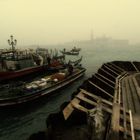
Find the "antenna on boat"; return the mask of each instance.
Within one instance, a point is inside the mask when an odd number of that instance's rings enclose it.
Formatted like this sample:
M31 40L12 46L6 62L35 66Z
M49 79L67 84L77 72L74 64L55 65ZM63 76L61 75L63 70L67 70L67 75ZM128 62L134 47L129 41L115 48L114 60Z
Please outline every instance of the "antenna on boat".
M10 36L11 39L8 39L8 43L11 47L12 45L13 58L15 58L15 47L17 43L17 42L16 38L14 41L13 39L13 35Z

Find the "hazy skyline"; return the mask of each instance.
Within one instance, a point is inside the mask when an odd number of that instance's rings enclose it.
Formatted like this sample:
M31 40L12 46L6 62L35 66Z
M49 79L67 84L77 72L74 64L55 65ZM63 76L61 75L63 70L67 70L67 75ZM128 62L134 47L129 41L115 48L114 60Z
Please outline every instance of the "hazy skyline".
M0 0L0 46L7 45L7 41L12 33L18 41L18 45L29 45L36 44L40 45L49 44L54 44L61 43L74 40L79 40L90 39L91 30L93 30L94 36L97 37L104 35L104 34L110 37L118 39L127 39L131 41L129 42L135 43L139 43L140 30L139 32L140 18L139 14L140 12L140 0L57 0L11 0Z

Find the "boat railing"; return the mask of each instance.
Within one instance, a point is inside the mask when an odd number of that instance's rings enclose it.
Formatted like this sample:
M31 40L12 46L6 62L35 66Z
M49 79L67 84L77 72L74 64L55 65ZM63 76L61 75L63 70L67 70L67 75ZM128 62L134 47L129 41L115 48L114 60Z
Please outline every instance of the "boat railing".
M133 123L131 110L128 111L126 108L125 103L125 98L123 93L122 95L121 83L124 78L130 74L126 72L125 72L123 73L116 78L115 94L114 95L113 108L112 112L111 127L110 132L107 132L111 134L109 139L114 140L114 139L119 140L120 131L124 132L123 133L124 140L125 138L126 140L128 135L132 137L130 139L135 140L134 128ZM123 126L121 126L120 119L120 117L123 121ZM121 113L121 107L123 110L122 109L123 113L122 115ZM128 129L131 128L130 130Z
M28 59L31 59L31 56L29 55L15 55L14 59L12 55L1 55L0 58L0 60L7 60L16 61Z

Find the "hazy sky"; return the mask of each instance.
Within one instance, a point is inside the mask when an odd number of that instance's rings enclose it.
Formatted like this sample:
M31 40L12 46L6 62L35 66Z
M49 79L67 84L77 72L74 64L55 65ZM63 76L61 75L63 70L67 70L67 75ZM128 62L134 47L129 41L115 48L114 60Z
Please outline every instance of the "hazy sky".
M91 30L93 28L95 38L101 36L105 34L110 37L117 38L128 39L132 42L140 42L140 0L0 0L0 45L7 45L7 40L12 33L18 41L18 45L44 44L50 44L61 43L67 41L89 39Z

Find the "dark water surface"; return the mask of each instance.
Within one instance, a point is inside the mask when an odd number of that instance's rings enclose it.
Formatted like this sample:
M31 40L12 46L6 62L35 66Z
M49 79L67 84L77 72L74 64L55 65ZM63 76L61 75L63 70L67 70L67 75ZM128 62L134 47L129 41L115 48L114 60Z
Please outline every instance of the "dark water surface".
M86 66L87 70L85 76L79 79L72 84L58 91L53 95L37 102L34 102L33 104L23 107L25 108L16 109L4 110L0 109L0 140L26 140L27 137L31 134L38 131L43 130L46 128L45 122L47 117L50 113L56 112L58 111L61 104L65 101L66 101L70 100L71 94L75 91L78 86L82 84L83 80L94 74L103 63L110 61L118 60L131 61L140 61L140 48L136 47L120 48L108 48L102 47L104 48L94 48L90 49L84 48L82 50L83 59L82 63L85 68ZM73 58L71 59L75 59L77 58Z

